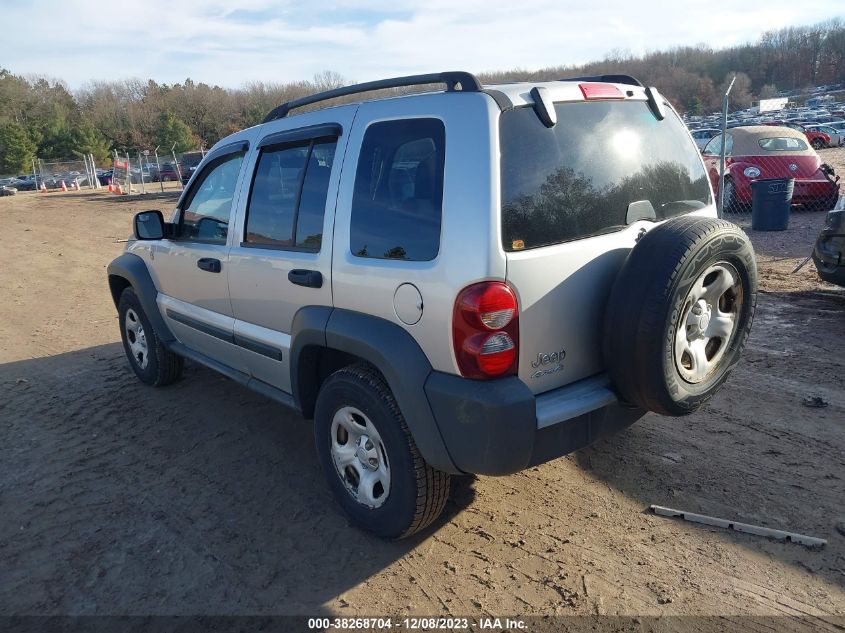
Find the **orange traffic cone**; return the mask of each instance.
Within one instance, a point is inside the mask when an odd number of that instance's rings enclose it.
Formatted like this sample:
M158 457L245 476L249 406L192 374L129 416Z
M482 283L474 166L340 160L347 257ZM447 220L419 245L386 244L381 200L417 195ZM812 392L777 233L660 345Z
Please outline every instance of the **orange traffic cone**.
M61 185L60 188L62 192L67 192L68 190L68 189L64 181L61 181Z
M108 188L108 192L112 192L113 190L113 188L110 182L109 181Z
M119 182L116 187L114 189L114 193L121 195L123 194L122 188Z

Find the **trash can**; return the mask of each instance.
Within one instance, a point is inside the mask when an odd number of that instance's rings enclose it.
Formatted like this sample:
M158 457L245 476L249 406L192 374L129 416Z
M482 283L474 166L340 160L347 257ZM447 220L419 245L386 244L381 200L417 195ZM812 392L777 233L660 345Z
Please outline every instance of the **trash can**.
M763 179L751 182L752 196L752 229L762 231L779 231L788 229L791 203L794 189L794 179Z

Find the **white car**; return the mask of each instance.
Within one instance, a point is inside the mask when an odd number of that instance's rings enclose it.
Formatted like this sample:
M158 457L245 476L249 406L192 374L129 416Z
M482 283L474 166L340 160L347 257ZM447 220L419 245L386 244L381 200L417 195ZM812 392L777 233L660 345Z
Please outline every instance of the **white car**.
M704 128L691 131L692 136L699 150L703 149L711 139L720 133L720 129L710 128Z
M839 147L845 144L845 129L837 129L828 124L813 124L805 126L807 130L822 132L830 136L830 147Z

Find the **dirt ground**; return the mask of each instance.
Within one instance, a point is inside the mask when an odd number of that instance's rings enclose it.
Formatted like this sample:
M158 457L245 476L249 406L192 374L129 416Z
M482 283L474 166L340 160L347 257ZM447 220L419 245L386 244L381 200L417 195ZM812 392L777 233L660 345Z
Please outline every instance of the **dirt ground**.
M408 615L463 614L777 615L815 618L820 630L835 630L823 618L845 614L845 290L819 282L811 262L798 275L790 272L810 251L824 214L795 214L789 232L751 235L759 254L761 292L749 349L724 389L701 411L682 420L649 415L630 428L568 457L504 478L457 478L446 514L431 530L405 542L385 543L353 529L333 502L319 472L309 424L278 405L201 367L189 365L183 381L159 391L141 385L130 371L120 345L116 314L106 285L106 264L122 250L134 211L150 208L171 209L174 197L122 197L80 192L68 194L26 194L0 199L0 491L0 614L193 614ZM827 546L815 549L654 516L646 510L653 503L826 538ZM821 398L822 409L805 406L811 397Z

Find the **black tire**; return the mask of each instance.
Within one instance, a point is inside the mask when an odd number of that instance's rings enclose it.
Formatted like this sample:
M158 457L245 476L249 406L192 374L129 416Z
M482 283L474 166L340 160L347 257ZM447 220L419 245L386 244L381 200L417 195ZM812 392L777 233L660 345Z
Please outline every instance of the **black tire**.
M168 385L178 380L181 376L184 363L183 358L167 350L163 345L143 309L134 289L130 286L122 292L118 305L119 322L122 341L127 358L134 372L143 383L157 387ZM131 347L130 334L126 329L127 316L131 310L143 328L147 351L145 364L136 356Z
M817 150L820 149L824 148L825 144L822 139L816 138L818 139L814 139L811 143L812 147Z
M320 390L316 404L314 428L318 456L328 484L339 504L356 525L383 538L397 539L409 536L427 527L441 514L449 495L450 475L431 467L422 457L390 390L379 373L367 365L355 365L338 370L325 381ZM355 485L348 475L342 475L335 463L332 451L332 428L335 415L348 407L353 407L365 415L377 429L390 472L389 491L379 507L369 507L358 500L347 486Z
M739 213L743 211L742 207L736 198L736 190L731 178L727 177L725 179L724 206L723 213Z
M757 274L754 253L749 239L740 228L724 220L686 216L665 222L648 232L629 254L612 288L605 319L605 363L613 385L623 400L638 407L666 415L684 415L693 412L717 391L740 358L750 332L757 297ZM735 280L735 284L718 297L714 321L723 314L734 313L732 330L726 335L707 338L701 328L709 332L711 305L691 301L697 281L706 290L719 280ZM700 363L683 349L699 342L702 346ZM698 372L700 367L702 373L691 378L682 374ZM684 323L684 333L678 331L681 319ZM695 312L703 305L704 312Z

